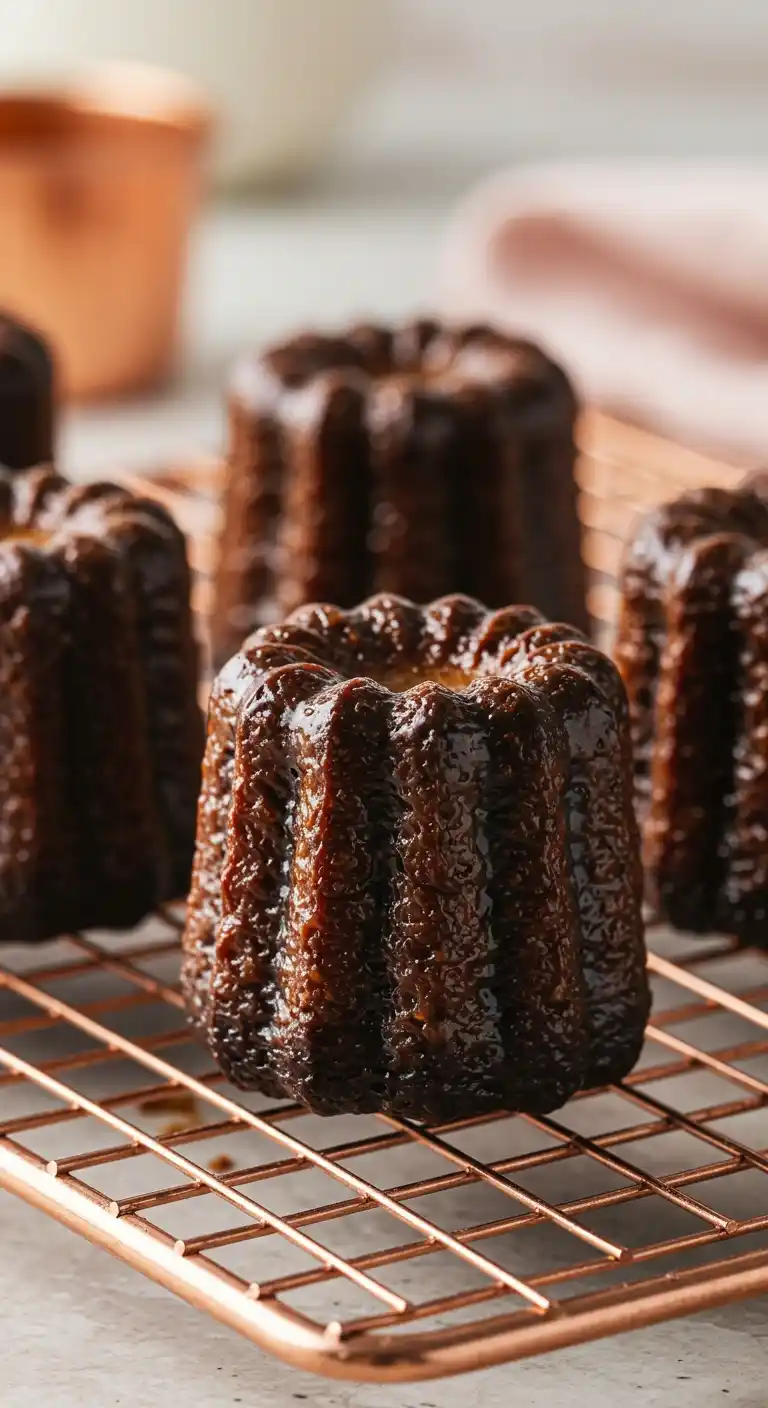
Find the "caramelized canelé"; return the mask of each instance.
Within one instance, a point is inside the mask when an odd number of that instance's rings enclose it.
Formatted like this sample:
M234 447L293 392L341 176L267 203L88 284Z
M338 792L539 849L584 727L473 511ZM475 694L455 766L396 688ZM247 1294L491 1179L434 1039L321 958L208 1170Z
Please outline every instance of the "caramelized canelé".
M39 940L82 927L129 927L159 903L185 895L189 883L203 741L202 719L196 702L197 656L192 631L185 540L164 509L112 484L72 485L48 468L13 474L0 471L0 940Z
M622 1078L638 1056L647 1011L638 838L634 816L625 693L612 663L569 626L550 624L527 606L489 613L473 598L451 595L422 608L402 598L380 594L350 612L319 604L298 610L282 625L259 629L216 678L211 701L194 873L185 938L184 987L193 1019L228 1077L240 1086L300 1099L319 1112L390 1110L421 1120L446 1119L497 1108L551 1110L581 1087Z
M637 807L642 829L648 902L655 916L689 932L723 931L747 943L768 944L768 501L747 484L739 492L707 489L686 495L654 512L642 522L627 550L621 582L622 599L615 655L628 692L634 748Z
M450 590L469 593L498 608L516 600L534 601L549 618L587 626L574 468L575 394L564 371L535 346L483 325L452 327L426 320L393 329L362 324L336 336L309 332L240 362L230 388L228 472L213 618L214 656L223 664L253 628L282 618L304 602L327 599L349 608L375 591L395 592L424 603Z

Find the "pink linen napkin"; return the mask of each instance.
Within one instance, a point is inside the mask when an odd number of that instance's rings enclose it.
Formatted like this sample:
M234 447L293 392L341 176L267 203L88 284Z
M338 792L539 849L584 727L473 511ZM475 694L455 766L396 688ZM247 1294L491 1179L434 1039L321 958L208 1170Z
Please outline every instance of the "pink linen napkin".
M483 317L539 340L569 367L589 402L682 440L743 461L768 463L768 170L760 168L629 166L586 164L517 169L502 173L471 194L450 225L441 256L439 298L445 312L454 317Z

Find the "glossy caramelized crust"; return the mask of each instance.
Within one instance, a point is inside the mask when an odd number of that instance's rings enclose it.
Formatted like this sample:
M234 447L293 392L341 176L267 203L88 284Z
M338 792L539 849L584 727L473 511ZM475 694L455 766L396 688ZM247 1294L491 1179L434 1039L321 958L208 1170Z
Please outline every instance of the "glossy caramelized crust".
M163 509L110 484L72 486L49 469L41 469L15 475L0 471L0 827L0 940L38 940L79 927L129 927L159 903L186 894L190 875L203 739L202 719L196 703L197 656L191 626L188 571L183 537Z
M626 698L614 666L571 628L548 624L530 607L488 612L472 598L451 595L422 608L392 595L378 595L352 611L317 604L297 610L283 625L259 629L219 675L212 691L193 881L185 940L183 983L191 1015L228 1077L239 1086L300 1099L319 1112L390 1110L418 1119L444 1119L495 1108L552 1109L581 1087L621 1079L638 1056L647 1009L638 838L633 812Z
M51 461L53 454L53 421L54 417L53 390L54 371L50 352L46 344L39 336L4 314L0 313L0 465L13 470L21 470Z
M520 599L533 601L547 616L587 626L574 468L575 395L564 373L536 347L479 325L452 329L424 320L395 330L363 325L337 337L306 334L239 364L231 387L229 469L213 622L215 658L222 664L253 628L280 619L304 602L324 599L349 607L376 591L396 592L424 603L450 589L468 592L496 607Z
M768 550L768 501L746 486L741 491L700 490L665 506L644 520L627 552L622 579L622 601L616 656L628 693L634 743L637 804L642 826L648 898L655 915L689 932L725 931L748 943L768 943Z

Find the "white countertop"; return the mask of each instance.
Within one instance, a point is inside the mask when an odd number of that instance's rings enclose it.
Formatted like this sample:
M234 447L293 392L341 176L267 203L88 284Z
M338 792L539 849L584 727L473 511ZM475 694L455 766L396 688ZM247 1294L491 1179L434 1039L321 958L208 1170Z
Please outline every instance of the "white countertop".
M582 1403L604 1408L634 1403L663 1408L762 1408L768 1401L768 1301L755 1302L443 1384L390 1388L325 1384L287 1369L37 1213L0 1193L0 1400L4 1408L36 1408L41 1401L63 1408L225 1408L239 1403L282 1408L307 1400L323 1408L460 1408L470 1394L482 1408L502 1408L512 1401L536 1408ZM220 433L219 387L225 367L238 347L299 324L340 321L357 314L394 316L427 303L435 245L447 205L464 181L498 155L486 142L483 158L459 152L448 170L429 150L406 171L380 164L366 175L362 162L322 186L308 202L288 198L258 207L232 207L206 218L195 243L185 365L177 384L165 396L115 409L78 412L69 419L62 451L67 468L81 474L108 474L117 467L143 467L217 446ZM486 110L485 137L494 126Z

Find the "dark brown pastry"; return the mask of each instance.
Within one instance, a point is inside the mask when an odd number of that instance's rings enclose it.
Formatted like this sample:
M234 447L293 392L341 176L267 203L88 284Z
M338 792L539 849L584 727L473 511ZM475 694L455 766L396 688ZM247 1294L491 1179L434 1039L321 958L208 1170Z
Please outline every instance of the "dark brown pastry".
M648 1005L642 924L639 843L633 809L626 698L613 664L569 627L549 625L530 607L491 612L466 596L448 596L424 608L383 593L351 611L316 604L299 609L282 625L259 629L217 677L211 701L194 873L185 938L183 984L193 1019L228 1077L239 1086L300 1099L319 1112L389 1110L425 1121L501 1108L545 1111L561 1104L578 1088L623 1078L639 1053Z
M622 599L615 655L628 692L634 745L637 804L642 827L648 901L655 916L690 932L725 931L748 943L768 943L768 502L747 486L738 492L705 488L668 504L644 519L627 551L621 582Z
M214 658L221 664L235 651L248 631L283 617L304 602L323 598L350 607L373 591L391 591L425 602L447 591L462 590L498 607L515 600L530 600L549 617L588 626L574 472L575 395L563 371L534 346L481 325L450 329L433 322L420 322L394 330L362 325L339 337L306 334L239 364L231 387L229 467L213 617Z
M164 509L111 484L73 486L46 468L16 474L0 473L0 940L34 941L76 928L132 926L160 902L186 894L190 874L203 739L202 719L196 702L197 660L190 619L189 582L184 539Z
M49 348L42 338L10 317L0 313L0 465L16 471L52 461L54 449L54 370Z

